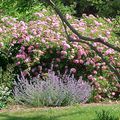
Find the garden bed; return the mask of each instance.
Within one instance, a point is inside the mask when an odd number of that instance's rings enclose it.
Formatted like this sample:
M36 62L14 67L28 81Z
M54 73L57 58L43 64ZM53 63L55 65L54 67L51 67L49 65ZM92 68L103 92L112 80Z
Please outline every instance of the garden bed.
M101 17L90 15L83 14L80 20L69 14L66 14L64 24L61 21L62 19L60 14L56 15L52 9L50 12L49 8L46 8L34 13L30 20L22 20L9 16L4 16L0 18L0 109L2 109L0 112L0 120L68 120L72 119L79 120L98 120L96 117L102 117L99 120L117 120L120 114L120 80L119 82L120 74L119 76L120 70L120 44L119 37L114 30L119 28L119 25L116 25L114 19L104 18ZM70 24L67 25L67 20ZM57 9L53 4L55 10ZM111 102L113 101L119 101L117 102Z

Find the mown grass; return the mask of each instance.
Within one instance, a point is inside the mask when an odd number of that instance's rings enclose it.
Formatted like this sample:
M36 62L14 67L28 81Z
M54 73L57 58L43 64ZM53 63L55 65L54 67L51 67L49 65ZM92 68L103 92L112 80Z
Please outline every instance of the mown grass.
M0 120L94 120L96 117L96 111L98 111L98 112L102 110L110 111L112 115L120 117L120 104L115 104L117 105L113 104L115 105L103 105L95 106L97 105L83 106L78 105L74 106L61 108L44 108L46 109L42 108L43 109L39 108L34 108L33 110L33 108L17 110L11 111L13 110L1 112L0 115Z

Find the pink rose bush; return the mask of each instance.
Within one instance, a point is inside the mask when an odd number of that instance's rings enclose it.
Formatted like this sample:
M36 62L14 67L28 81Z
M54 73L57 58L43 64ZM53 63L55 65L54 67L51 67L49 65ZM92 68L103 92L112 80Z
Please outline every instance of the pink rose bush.
M29 22L21 21L11 17L5 17L0 20L0 50L6 51L15 63L17 70L21 68L27 77L26 71L29 71L31 75L36 76L41 72L40 66L42 66L42 72L46 72L50 67L52 63L55 71L59 70L63 74L66 69L74 74L77 79L80 76L82 76L84 80L88 80L94 88L94 100L102 100L105 98L110 98L114 99L119 97L120 89L120 85L115 76L109 69L107 66L95 52L90 49L88 45L74 42L74 43L70 42L67 40L64 28L58 16L53 13L49 14L46 10L44 10L37 13L35 13L35 18ZM108 22L107 18L97 18L92 15L86 16L85 13L80 20L76 19L71 16L67 14L66 16L71 25L77 29L82 35L89 37L95 38L99 37L108 42L112 43L117 46L119 46L120 42L115 34L112 30L113 28L112 21ZM120 72L120 54L109 48L97 42L92 44L97 48L98 51L102 53L105 58ZM68 28L68 31L72 38L79 39L71 32Z

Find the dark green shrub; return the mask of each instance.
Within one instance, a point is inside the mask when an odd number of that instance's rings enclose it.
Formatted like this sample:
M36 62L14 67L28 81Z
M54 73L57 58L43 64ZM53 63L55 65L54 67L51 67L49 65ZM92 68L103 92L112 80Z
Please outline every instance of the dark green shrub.
M88 0L86 1L90 1L91 5L95 7L96 9L97 11L98 9L98 15L103 16L110 17L114 17L120 13L120 1L118 0Z
M76 6L74 7L76 11L76 16L80 16L84 13L89 14L94 14L107 17L114 17L119 14L120 14L120 1L118 0L63 0L65 1L61 0L56 0L57 2L61 2L65 5L69 6L71 5L75 5L76 3Z
M13 82L15 75L13 74L13 70L14 70L12 65L7 65L7 70L4 71L0 66L0 86L3 85L4 85L9 88L12 88Z
M1 51L0 52L0 68L1 66L3 70L6 70L7 69L8 59L7 54L5 52ZM4 61L4 62L3 63L3 61Z

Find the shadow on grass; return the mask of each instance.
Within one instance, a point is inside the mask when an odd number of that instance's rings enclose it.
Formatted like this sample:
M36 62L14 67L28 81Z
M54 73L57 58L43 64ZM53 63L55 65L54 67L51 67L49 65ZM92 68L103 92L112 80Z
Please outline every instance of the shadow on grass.
M23 117L12 115L4 114L0 114L0 120L56 120L62 117L68 117L68 118L72 116L72 115L79 114L80 115L85 113L83 111L79 112L81 111L77 112L73 112L68 114L54 115L56 114L48 115L39 115L33 116L29 117L31 116L25 117L27 116ZM2 116L3 119L1 119Z
M53 120L42 115L41 116L31 117L20 117L7 115L6 114L4 115L0 115L3 119L4 120ZM0 120L2 120L1 118Z

